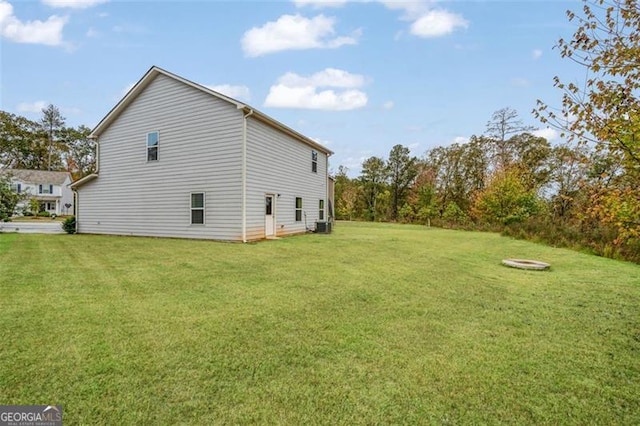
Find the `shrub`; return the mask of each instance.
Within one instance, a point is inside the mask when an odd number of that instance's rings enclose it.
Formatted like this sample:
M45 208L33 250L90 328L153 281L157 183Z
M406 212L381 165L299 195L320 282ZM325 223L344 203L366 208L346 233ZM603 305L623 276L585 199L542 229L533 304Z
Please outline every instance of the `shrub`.
M50 217L51 215L48 211L45 211L37 213L37 216L40 217Z
M64 222L62 223L62 227L65 232L69 234L74 234L76 231L76 220L75 216L69 216L71 217L66 218Z

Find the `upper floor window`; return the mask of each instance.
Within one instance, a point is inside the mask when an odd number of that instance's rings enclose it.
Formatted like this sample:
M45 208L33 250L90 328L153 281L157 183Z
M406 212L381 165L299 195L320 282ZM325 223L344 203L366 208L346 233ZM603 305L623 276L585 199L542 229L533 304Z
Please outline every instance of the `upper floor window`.
M151 132L147 134L147 161L157 161L158 159L159 136L159 132Z
M39 194L53 194L53 186L52 184L48 185L44 185L40 184L39 187Z
M312 171L313 173L317 173L317 167L318 155L316 151L312 151Z

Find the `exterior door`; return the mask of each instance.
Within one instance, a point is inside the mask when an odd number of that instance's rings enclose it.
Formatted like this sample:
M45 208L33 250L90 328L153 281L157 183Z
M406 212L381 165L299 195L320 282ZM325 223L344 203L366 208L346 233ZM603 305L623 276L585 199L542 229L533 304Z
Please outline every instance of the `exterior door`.
M274 195L270 194L265 195L265 237L275 236L275 200Z

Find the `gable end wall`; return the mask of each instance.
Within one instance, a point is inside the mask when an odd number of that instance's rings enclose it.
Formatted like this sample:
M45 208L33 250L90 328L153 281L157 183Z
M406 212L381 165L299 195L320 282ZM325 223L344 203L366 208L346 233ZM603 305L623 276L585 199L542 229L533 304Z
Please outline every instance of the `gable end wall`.
M198 238L225 240L241 240L241 211L242 113L233 105L166 76L159 74L99 137L100 177L78 188L78 220L79 232L84 233ZM206 192L205 225L190 225L190 192ZM159 131L159 161L146 162L146 134L153 131Z

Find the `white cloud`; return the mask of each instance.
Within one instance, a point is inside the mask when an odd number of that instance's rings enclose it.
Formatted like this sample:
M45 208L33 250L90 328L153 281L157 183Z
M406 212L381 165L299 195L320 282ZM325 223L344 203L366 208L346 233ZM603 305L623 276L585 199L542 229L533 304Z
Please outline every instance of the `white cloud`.
M19 43L44 44L44 45L55 46L63 45L62 31L69 18L52 15L45 21L36 20L23 22L13 14L13 6L4 0L0 0L0 35L8 40Z
M532 58L535 60L539 59L543 54L543 51L539 49L534 49L531 54Z
M390 110L394 108L395 104L393 101L388 101L383 104L383 109L388 110Z
M469 137L462 136L458 136L454 138L453 143L460 144L464 144L469 142Z
M546 138L548 142L549 141L553 141L559 138L560 137L560 133L556 130L552 128L548 127L547 128L541 129L536 130L531 132L534 136Z
M399 10L403 12L402 20L413 21L417 19L422 16L429 11L429 5L427 1L422 1L418 0L410 1L386 0L379 0L379 2L385 5L388 9L395 10Z
M318 92L317 88L311 87L289 87L280 84L272 86L264 104L267 107L294 108L309 109L332 110L337 111L357 109L363 107L367 104L368 99L366 94L358 90L349 90L341 92L337 92L333 90L325 90Z
M364 85L366 80L364 76L357 74L352 74L343 70L332 68L327 69L315 73L309 77L304 77L290 72L280 77L279 82L280 83L290 87L300 87L313 86L330 87L349 88L360 87Z
M28 113L41 113L42 109L46 108L48 104L46 101L39 100L41 101L29 102L23 102L17 105L17 109L19 112Z
M412 34L424 38L430 38L439 37L450 34L459 28L468 29L468 22L460 15L441 9L436 9L430 11L423 15L414 22L413 23L410 28Z
M310 6L317 9L326 7L333 8L338 8L344 6L349 0L293 0L293 3L298 7Z
M246 56L255 57L285 50L298 50L318 48L336 48L346 45L356 45L361 31L356 31L350 36L341 36L335 37L335 18L319 15L310 19L297 15L284 15L273 22L268 22L261 27L254 27L246 32L241 40L242 48Z
M205 87L211 88L210 89L235 99L240 99L248 101L250 100L250 90L247 86L239 85L235 85L223 84L221 85L209 85Z
M361 108L367 105L368 98L365 92L355 89L364 85L366 80L364 76L332 68L327 68L308 77L301 76L294 73L288 73L280 77L276 85L272 85L264 103L265 107L312 109L341 111ZM333 89L319 90L327 87L345 89L339 92Z
M83 9L95 6L99 4L108 2L110 0L42 0L42 3L53 8L64 8Z
M316 9L327 7L340 7L348 2L363 3L380 3L390 10L397 10L402 12L400 20L411 22L410 29L411 34L419 37L428 38L441 37L452 33L457 29L467 29L469 24L461 15L453 13L441 8L434 8L432 5L438 2L434 0L319 0L292 0L297 7L310 6ZM402 38L403 31L396 33L395 40Z

